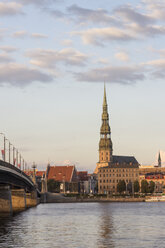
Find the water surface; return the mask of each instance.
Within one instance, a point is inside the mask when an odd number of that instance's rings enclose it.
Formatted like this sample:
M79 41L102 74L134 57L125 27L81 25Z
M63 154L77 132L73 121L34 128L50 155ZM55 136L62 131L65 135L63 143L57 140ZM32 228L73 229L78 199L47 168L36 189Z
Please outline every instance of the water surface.
M12 217L0 217L0 248L54 248L58 247L71 248L112 248L121 248L125 247L130 248L165 248L165 220L164 216L165 208L165 203L159 203L78 203L56 204L42 204L16 215Z

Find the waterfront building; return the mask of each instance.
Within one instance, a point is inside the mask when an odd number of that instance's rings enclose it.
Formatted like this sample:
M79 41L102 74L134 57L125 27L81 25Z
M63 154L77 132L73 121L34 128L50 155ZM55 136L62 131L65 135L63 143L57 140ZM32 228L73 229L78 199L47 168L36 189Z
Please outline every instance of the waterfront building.
M134 182L134 181L139 180L139 164L135 158L134 156L117 156L113 155L113 146L111 138L111 130L109 124L109 118L107 101L106 96L106 90L104 85L103 111L102 114L102 123L100 131L99 154L99 162L98 162L95 170L94 173L98 175L98 193L101 194L108 194L117 192L117 185L119 181L124 180L127 186L131 185L132 186Z
M97 175L93 173L89 175L87 171L78 171L77 173L79 185L79 193L84 194L93 194L97 193L97 185L98 187L97 179Z
M139 176L140 186L142 181L142 180L146 180L149 184L152 180L155 184L155 188L154 191L156 193L161 193L165 191L165 174L162 172L148 172L150 173L146 173L145 175L141 175Z
M79 184L79 193L83 194L87 194L89 193L88 186L89 182L88 184L88 172L86 171L77 171L77 175Z
M55 181L60 183L60 192L63 193L78 193L78 184L77 171L74 165L62 166L52 166L48 165L46 175L47 173L47 180L51 179L55 180Z

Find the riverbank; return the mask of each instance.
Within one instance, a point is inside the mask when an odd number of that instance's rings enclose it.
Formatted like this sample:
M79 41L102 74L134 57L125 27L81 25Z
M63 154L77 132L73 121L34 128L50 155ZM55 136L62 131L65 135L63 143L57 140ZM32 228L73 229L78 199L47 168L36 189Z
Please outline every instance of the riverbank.
M144 202L145 200L145 198L139 197L140 198L128 197L101 197L85 197L87 198L81 197L67 197L61 194L55 193L46 193L41 195L41 203L70 203L93 202Z

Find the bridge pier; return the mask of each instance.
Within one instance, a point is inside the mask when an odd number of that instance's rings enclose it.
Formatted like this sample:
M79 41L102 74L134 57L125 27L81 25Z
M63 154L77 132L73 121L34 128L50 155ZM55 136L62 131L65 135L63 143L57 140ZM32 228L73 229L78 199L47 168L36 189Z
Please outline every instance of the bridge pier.
M23 189L12 189L11 193L12 197L12 208L13 212L18 212L22 211L26 209L26 197L25 190Z
M37 193L38 192L34 191L30 193L26 193L26 204L27 208L33 207L37 205L38 204L37 199Z
M11 190L9 186L0 186L0 213L4 214L7 213L12 213L12 203Z

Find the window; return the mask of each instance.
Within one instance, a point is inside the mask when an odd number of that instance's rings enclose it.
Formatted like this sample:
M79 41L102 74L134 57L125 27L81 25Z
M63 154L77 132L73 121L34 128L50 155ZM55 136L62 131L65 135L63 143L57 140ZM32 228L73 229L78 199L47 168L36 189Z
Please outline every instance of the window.
M100 180L100 183L102 183L102 180Z

